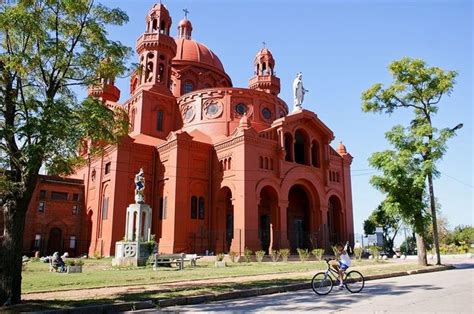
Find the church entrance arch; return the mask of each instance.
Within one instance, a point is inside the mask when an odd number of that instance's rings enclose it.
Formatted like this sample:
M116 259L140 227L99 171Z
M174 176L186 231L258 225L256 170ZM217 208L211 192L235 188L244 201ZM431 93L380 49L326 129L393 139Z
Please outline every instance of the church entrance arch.
M329 234L329 238L332 245L336 244L338 242L344 241L350 239L343 239L344 235L342 206L340 199L334 195L329 198L328 205L328 218L327 216Z
M263 250L268 254L270 250L270 245L274 245L276 239L273 238L275 229L278 224L278 195L274 188L269 186L265 186L260 192L260 202L258 206L258 210L259 228L258 233L261 246L261 250Z
M311 226L310 221L310 214L309 210L310 206L310 199L308 193L302 185L295 185L290 189L288 198L289 202L287 213L287 228L291 251L295 253L297 248L301 248L304 249L309 247L308 235L309 235Z
M50 231L48 239L48 250L47 254L51 254L51 256L54 252L58 252L61 253L62 249L62 230L59 228L52 228Z
M232 194L231 190L227 187L223 187L218 193L217 210L217 226L218 232L216 236L215 253L225 252L229 252L232 242L234 235L234 210L232 202Z

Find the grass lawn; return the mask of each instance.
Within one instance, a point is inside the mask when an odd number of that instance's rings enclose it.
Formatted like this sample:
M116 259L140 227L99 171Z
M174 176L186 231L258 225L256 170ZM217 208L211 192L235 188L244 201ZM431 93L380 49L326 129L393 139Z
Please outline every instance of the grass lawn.
M216 268L212 262L198 262L198 267L190 267L186 266L184 270L179 271L174 267L160 267L157 271L153 271L151 267L125 268L116 268L111 266L111 259L104 259L96 260L84 260L83 273L78 274L52 273L48 271L48 264L39 262L29 262L23 272L22 293L79 289L132 285L162 284L172 282L192 281L196 279L217 278L224 278L238 276L246 276L282 273L315 271L326 267L325 262L312 261L302 262L293 262L235 263L228 263L228 267ZM376 264L381 266L384 262L377 263L373 261L364 260L360 261L353 261L353 267Z
M19 311L75 308L81 306L129 301L158 300L170 298L223 293L258 288L278 286L297 283L309 283L314 273L327 267L325 262L310 261L306 262L282 262L274 263L270 262L258 263L228 263L229 267L221 268L216 268L213 263L198 262L198 266L194 268L187 267L182 271L178 271L174 268L162 267L155 271L148 267L125 269L111 267L111 259L93 260L85 260L82 274L49 273L47 264L36 262L29 263L23 273L23 293L45 291L59 291L70 290L71 296L75 295L74 289L85 289L95 287L105 287L141 285L133 289L127 289L122 293L105 296L98 296L83 298L79 300L66 299L29 301L18 306ZM416 262L398 263L387 261L378 262L366 260L359 261L353 260L352 269L359 269L365 276L414 270L426 268L416 264ZM143 285L159 285L173 282L186 282L186 286L152 287L146 291ZM200 282L192 283L195 279L223 279L211 284L204 284ZM254 277L266 274L279 274L277 278L265 279ZM225 278L248 276L241 282L232 282Z

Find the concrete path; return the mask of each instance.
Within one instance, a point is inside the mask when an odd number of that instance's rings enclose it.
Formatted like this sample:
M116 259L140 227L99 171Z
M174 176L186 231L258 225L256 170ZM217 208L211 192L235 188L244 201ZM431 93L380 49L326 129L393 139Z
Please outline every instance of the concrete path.
M311 290L307 290L243 299L232 300L198 305L163 308L162 312L221 312L225 311L240 312L315 311L326 313L340 312L347 313L474 313L474 260L453 260L459 268L454 270L369 281L361 294L351 294L345 290L341 291L335 290L328 296L317 296ZM156 310L145 310L141 312L156 312Z

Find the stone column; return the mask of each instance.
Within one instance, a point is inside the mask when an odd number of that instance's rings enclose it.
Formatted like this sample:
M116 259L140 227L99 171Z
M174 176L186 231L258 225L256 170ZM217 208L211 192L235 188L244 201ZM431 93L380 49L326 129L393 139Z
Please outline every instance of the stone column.
M279 214L279 221L280 225L279 226L280 232L279 240L280 240L279 244L280 248L290 248L290 244L288 239L287 220L287 213L289 202L288 200L279 200L278 204Z

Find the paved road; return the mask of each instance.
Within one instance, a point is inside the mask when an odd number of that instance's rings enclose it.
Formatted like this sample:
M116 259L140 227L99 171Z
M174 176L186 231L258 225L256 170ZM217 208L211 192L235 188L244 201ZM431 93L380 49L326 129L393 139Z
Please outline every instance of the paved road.
M459 268L454 270L370 281L366 282L366 286L360 294L351 294L345 290L341 291L335 290L328 296L317 296L311 290L307 290L256 297L189 306L170 307L162 310L173 312L239 312L314 311L325 313L339 312L344 313L418 313L422 312L437 313L474 313L474 261L458 262Z

